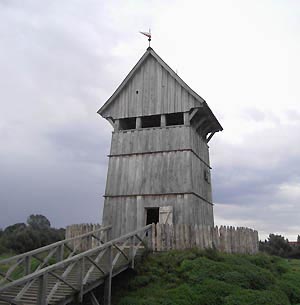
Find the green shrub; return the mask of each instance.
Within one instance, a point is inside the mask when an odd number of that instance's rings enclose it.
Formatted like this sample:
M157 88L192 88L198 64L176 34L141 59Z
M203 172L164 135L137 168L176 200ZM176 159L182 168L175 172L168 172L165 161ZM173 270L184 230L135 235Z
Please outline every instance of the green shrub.
M292 304L300 303L300 286L296 283L290 281L282 280L281 282L280 280L279 286L280 290L284 292L287 296L291 303Z
M129 305L178 305L279 305L300 305L300 262L294 260L290 261L277 257L265 255L239 255L218 253L214 250L199 251L200 250L172 251L150 255L138 266L136 277L130 280L126 291L120 292L119 297L120 301L113 304Z
M225 302L224 305L289 305L291 304L288 299L287 297L284 293L276 291L267 291L242 290L238 291L238 290L231 295L225 298Z
M197 293L198 297L198 301L197 305L201 304L202 305L220 305L224 304L225 297L233 293L236 288L235 286L221 281L210 279L205 279L201 284L196 286Z

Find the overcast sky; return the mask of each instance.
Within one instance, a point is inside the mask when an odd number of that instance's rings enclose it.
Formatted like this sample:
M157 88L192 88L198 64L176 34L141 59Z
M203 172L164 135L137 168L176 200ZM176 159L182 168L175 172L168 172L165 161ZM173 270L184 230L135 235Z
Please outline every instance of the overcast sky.
M205 99L223 126L224 131L215 135L210 144L216 224L256 227L262 239L272 232L282 234L293 241L300 232L300 92L299 87L300 55L300 1L293 0L150 1L49 0L0 0L0 170L0 227L23 221L32 213L46 215L55 227L84 222L99 222L101 218L109 149L112 127L96 113L147 49L147 39L137 32L151 27L153 36L152 47L179 75L186 83Z

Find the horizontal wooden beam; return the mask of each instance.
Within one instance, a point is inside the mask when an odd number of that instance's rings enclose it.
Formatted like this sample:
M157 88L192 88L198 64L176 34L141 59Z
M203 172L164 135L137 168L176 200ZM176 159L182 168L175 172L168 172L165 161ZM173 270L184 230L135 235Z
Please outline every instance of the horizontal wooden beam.
M121 195L108 195L106 194L102 197L107 198L121 198L136 197L140 196L141 197L147 197L151 196L155 197L160 196L169 196L188 195L193 195L212 205L214 204L203 197L199 194L194 192L175 192L173 193L164 193L144 194L146 193L140 194Z
M203 163L208 167L211 169L210 165L203 160L193 149L188 148L186 149L169 150L157 151L144 152L136 153L116 154L112 154L107 156L110 157L125 157L137 155L141 155L156 154L164 153L179 152L191 152Z

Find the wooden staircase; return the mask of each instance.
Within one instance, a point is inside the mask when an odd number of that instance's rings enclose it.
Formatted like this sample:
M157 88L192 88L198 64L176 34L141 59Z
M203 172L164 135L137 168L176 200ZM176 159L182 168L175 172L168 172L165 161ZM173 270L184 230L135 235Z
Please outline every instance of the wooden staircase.
M141 229L110 241L106 241L108 232L111 227L105 227L95 231L73 238L64 240L42 248L35 250L0 261L0 274L3 278L0 282L0 305L16 304L29 305L44 305L51 304L62 305L74 302L81 303L84 295L89 294L92 305L100 305L93 292L95 288L104 283L105 285L104 304L110 304L111 290L111 282L112 278L121 272L129 268L133 268L135 259L145 251L151 243L152 224ZM80 248L81 242L84 243L89 238L95 238L99 241L99 245L91 249L78 253L77 249ZM32 269L32 259L41 263L38 266Z

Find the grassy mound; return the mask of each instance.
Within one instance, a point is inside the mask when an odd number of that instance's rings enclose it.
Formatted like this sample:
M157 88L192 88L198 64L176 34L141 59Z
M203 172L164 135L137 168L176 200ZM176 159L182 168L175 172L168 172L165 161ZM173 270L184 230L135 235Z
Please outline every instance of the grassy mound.
M188 251L171 251L166 253L152 254L147 257L137 266L136 274L116 282L113 288L113 304L124 305L253 305L281 305L300 304L300 261L294 260L290 261L277 257L260 254L252 256L246 255L232 255L218 253L212 250L202 251L190 250Z

